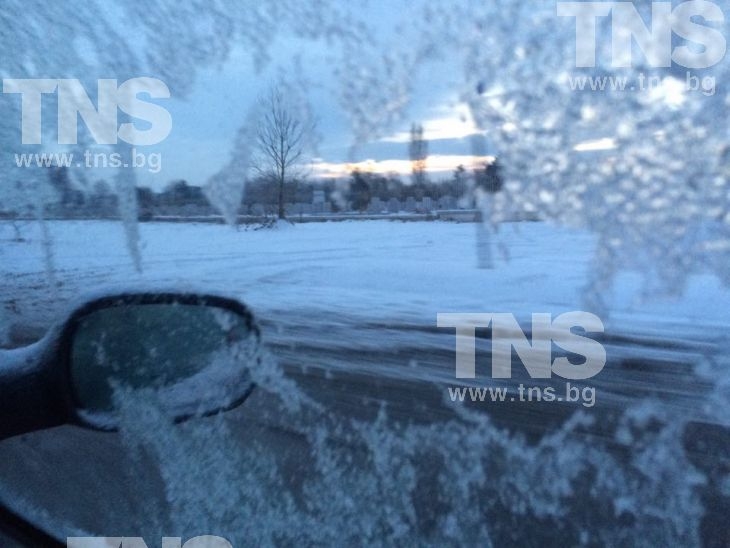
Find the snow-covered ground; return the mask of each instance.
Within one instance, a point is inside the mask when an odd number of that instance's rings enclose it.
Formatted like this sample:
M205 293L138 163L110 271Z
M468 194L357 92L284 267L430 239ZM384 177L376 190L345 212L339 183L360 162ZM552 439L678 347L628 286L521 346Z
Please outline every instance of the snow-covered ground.
M54 291L48 283L37 226L31 224L24 228L25 243L11 242L12 227L0 224L0 275L3 281L2 304L17 333L30 326L35 331L47 327L70 302L100 287L121 287L153 281L178 285L193 285L238 297L253 307L258 316L302 324L341 317L384 323L404 321L435 327L438 312L511 312L521 317L533 312L558 312L583 309L595 239L590 234L539 223L502 224L495 240L495 268L486 270L477 268L476 225L437 222L407 223L380 221L300 224L276 230L234 230L228 226L204 224L141 224L143 273L135 272L126 250L122 226L117 222L50 222L58 288ZM622 332L672 332L681 337L710 328L714 331L730 325L730 293L715 276L693 276L682 298L642 297L642 275L638 272L619 274L610 295L604 295L610 314L601 313L608 328Z

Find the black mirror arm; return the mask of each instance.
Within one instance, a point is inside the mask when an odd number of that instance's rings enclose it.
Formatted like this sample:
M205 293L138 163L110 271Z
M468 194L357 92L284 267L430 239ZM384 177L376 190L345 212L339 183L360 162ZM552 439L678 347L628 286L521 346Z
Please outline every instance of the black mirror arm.
M60 425L66 422L67 414L57 386L58 379L43 357L45 353L38 348L30 347L26 349L0 351L0 425L0 440L21 434Z

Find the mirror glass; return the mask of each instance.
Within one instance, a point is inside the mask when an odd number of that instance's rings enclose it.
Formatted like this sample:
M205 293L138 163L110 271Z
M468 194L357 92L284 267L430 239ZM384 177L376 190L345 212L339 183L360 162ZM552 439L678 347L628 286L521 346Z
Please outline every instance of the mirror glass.
M109 413L122 405L125 397L141 393L154 398L167 410L177 415L189 415L211 412L234 403L235 399L243 396L250 387L249 364L256 359L259 338L251 329L247 318L228 309L198 304L166 303L162 304L125 304L100 309L82 317L78 323L71 344L71 378L76 402L82 413Z

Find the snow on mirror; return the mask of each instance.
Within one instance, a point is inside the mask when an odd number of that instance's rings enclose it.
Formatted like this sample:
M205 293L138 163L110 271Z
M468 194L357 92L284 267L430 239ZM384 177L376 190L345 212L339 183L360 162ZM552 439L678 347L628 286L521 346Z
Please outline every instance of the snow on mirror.
M81 418L94 426L106 428L115 426L115 410L120 407L122 398L143 398L154 403L165 413L177 420L211 413L240 404L252 389L249 369L258 348L258 334L247 317L226 309L213 306L173 302L160 304L125 304L97 310L81 318L71 340L70 371L73 393Z

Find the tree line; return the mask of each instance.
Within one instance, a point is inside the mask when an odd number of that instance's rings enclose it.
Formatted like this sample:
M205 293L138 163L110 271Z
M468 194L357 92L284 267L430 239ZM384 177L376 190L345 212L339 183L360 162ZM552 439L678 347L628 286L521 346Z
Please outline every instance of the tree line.
M313 203L316 194L329 203L331 211L365 211L374 198L384 202L394 199L403 202L411 198L417 201L429 198L435 201L448 196L458 199L464 197L475 187L494 192L501 189L502 183L499 164L495 162L472 172L460 165L449 177L436 181L420 176L416 181L393 174L381 174L354 170L346 180L325 179L321 180L303 179L277 180L266 174L255 177L247 183L239 212L243 214L253 213L256 205L263 206L266 214L279 215L280 204ZM118 201L115 192L106 181L100 180L84 191L73 185L65 168L54 168L49 173L52 188L56 191L58 200L47 212L53 216L72 218L113 218L117 216ZM140 217L144 219L159 215L211 215L217 213L206 197L203 188L183 180L174 180L158 191L147 187L137 187L137 200ZM4 212L5 217L27 217L31 212Z

